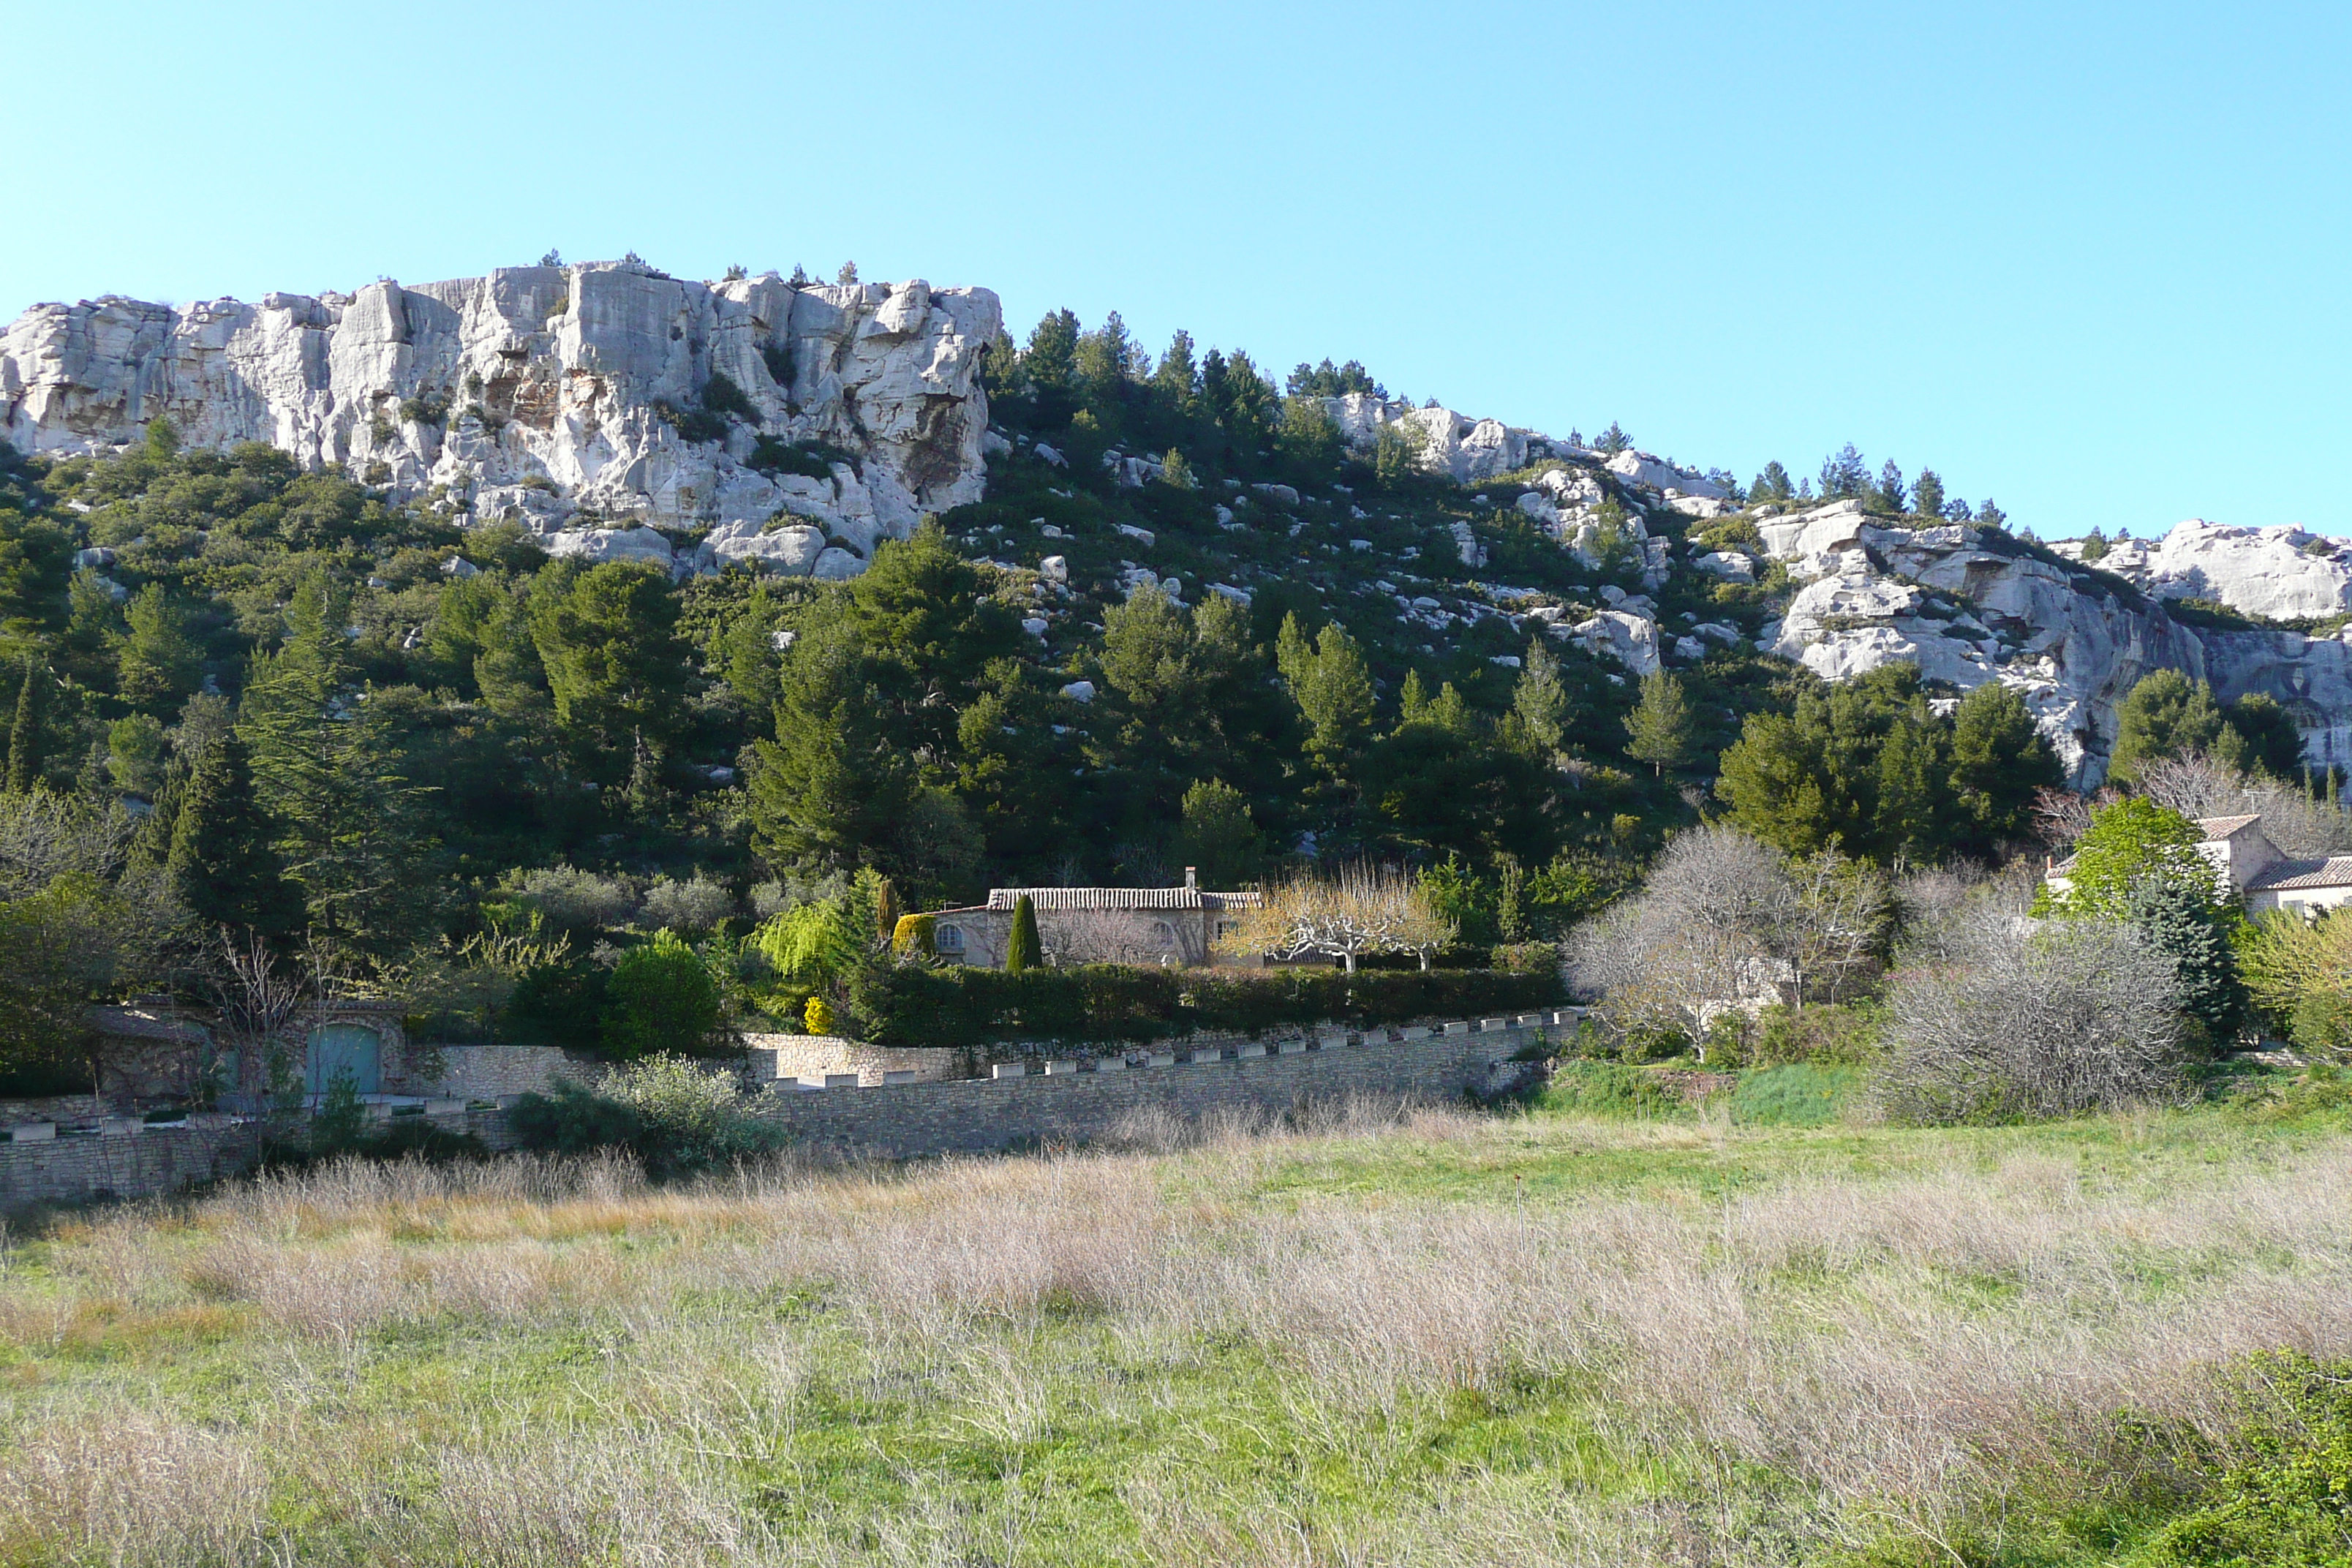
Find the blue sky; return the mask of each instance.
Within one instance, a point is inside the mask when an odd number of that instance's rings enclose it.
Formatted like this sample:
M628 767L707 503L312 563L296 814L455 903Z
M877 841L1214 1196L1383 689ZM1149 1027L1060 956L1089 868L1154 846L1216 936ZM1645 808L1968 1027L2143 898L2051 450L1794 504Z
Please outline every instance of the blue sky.
M175 300L467 275L559 248L572 260L637 252L677 275L714 276L730 262L991 286L1020 335L1044 310L1118 310L1155 352L1177 326L1279 368L1303 358L1360 357L1391 389L1560 434L1619 420L1647 448L1748 475L1774 457L1801 474L1847 439L2054 536L2097 526L2158 532L2184 516L2352 531L2352 490L2338 481L2347 429L2349 12L2322 5L1350 5L745 6L117 5L14 7L0 319L34 301L120 292Z

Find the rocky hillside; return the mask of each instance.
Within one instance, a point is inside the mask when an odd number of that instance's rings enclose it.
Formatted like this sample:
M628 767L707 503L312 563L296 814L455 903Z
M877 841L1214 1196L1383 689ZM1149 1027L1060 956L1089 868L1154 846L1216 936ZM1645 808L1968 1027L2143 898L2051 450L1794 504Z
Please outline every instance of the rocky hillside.
M2352 549L2298 531L2182 523L2160 542L2038 543L1999 528L1869 510L1863 501L1743 506L1735 488L1634 448L1610 450L1362 390L1319 400L1339 440L1365 460L1397 450L1419 479L1367 508L1351 489L1224 479L1181 505L1128 505L1190 482L1144 451L1066 452L1015 427L991 428L982 355L1003 339L998 300L986 289L754 278L688 283L635 261L499 270L482 279L174 308L114 298L29 310L0 336L0 409L8 438L25 452L103 452L167 418L181 442L217 448L262 440L468 523L519 522L552 554L658 561L685 574L746 562L785 575L847 578L926 512L943 514L969 552L1002 566L1031 605L1030 632L1076 670L1103 602L1149 581L1177 595L1308 595L1406 663L1444 658L1450 679L1502 678L1537 631L1589 654L1614 679L1763 654L1789 658L1832 680L1906 660L1948 693L1996 679L2020 688L2079 785L2103 778L2118 700L2150 669L2173 667L2210 680L2222 698L2263 691L2294 714L2313 764L2352 765Z
M691 536L690 565L755 557L793 573L851 576L882 537L906 537L920 514L978 499L986 401L974 384L981 351L1001 330L998 300L987 289L931 289L924 283L800 286L771 274L704 285L629 262L502 269L480 278L409 287L383 280L346 295L268 294L257 305L221 300L179 309L118 298L33 307L0 335L0 429L23 452L95 453L134 439L152 420L169 419L182 442L214 448L260 440L474 522L523 522L555 553L670 559L678 536Z

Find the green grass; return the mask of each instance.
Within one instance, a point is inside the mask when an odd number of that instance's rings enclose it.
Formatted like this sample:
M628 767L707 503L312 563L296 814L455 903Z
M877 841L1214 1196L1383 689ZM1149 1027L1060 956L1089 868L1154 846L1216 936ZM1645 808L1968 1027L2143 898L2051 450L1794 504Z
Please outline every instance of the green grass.
M1758 1071L1714 1104L1662 1115L1626 1070L1587 1064L1523 1111L1233 1141L1188 1152L972 1163L895 1173L793 1174L651 1191L609 1169L487 1182L316 1173L259 1194L77 1219L11 1241L0 1292L0 1563L780 1562L1203 1564L1577 1561L1931 1563L2038 1564L2166 1562L2163 1532L2217 1506L2205 1483L2105 1487L2114 1411L2053 1415L2072 1467L2007 1458L2034 1421L1981 1424L1977 1468L1932 1497L1848 1495L1817 1454L1879 1403L1786 1404L1877 1333L1913 1384L1975 1374L1938 1359L1972 1335L2137 1334L2168 1310L2352 1280L2352 1247L2325 1212L2230 1229L2230 1194L2270 1190L2319 1204L2351 1158L2339 1107L2269 1095L2269 1114L2214 1106L2053 1125L1916 1131L1823 1121L1850 1085L1837 1068ZM1772 1346L1762 1375L1825 1357L1748 1417L1781 1434L1762 1447L1710 1433L1710 1405L1759 1386L1739 1358L1755 1332ZM2033 1380L2023 1373L1969 1396L1996 1403Z

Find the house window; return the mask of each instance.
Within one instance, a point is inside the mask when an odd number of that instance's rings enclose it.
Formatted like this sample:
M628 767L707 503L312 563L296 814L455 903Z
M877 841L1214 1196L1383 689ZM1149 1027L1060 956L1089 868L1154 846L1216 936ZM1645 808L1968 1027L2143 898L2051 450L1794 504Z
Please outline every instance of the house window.
M949 924L936 927L934 936L934 947L936 952L941 954L961 954L964 950L964 933L960 926Z
M1154 935L1156 940L1164 946L1172 945L1175 940L1175 932L1173 927L1166 921L1154 921Z

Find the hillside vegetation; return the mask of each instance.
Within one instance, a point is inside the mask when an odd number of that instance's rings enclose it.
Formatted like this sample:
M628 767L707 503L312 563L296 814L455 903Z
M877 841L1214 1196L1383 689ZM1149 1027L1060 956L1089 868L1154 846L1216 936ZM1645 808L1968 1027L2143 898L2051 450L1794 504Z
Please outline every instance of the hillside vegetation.
M1538 1107L1503 1118L1366 1104L1310 1114L1290 1131L1225 1127L1184 1148L1150 1123L1123 1129L1124 1150L861 1173L771 1167L660 1189L614 1162L512 1160L446 1169L352 1163L85 1217L12 1238L0 1279L0 1556L12 1563L2319 1563L2342 1552L2342 1502L2279 1455L2282 1432L2325 1444L2346 1430L2339 1387L2280 1349L2340 1358L2352 1344L2352 1137L2326 1095L2253 1087L2225 1105L2032 1127L1935 1131L1781 1124L1768 1093L1624 1119Z

